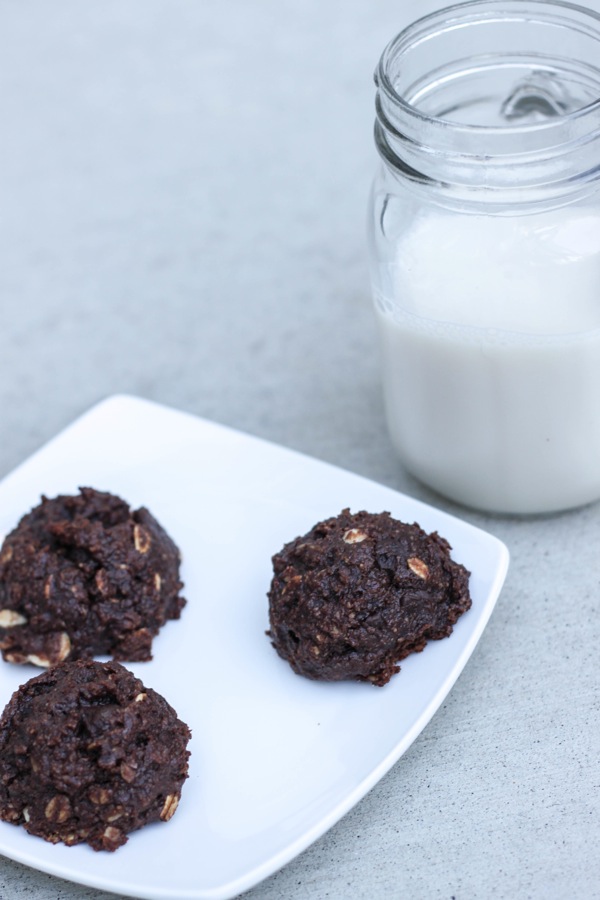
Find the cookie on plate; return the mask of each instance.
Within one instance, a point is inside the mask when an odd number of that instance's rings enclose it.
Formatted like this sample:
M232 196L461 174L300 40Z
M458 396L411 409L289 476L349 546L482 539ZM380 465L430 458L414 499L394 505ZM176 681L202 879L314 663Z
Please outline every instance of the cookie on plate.
M26 682L14 693L0 719L0 819L22 826L29 832L51 842L72 845L86 841L94 850L115 850L127 841L127 834L152 822L167 821L174 815L188 771L190 730L161 695L148 688L119 663L82 660L63 663Z
M289 543L273 557L274 574L269 593L270 638L279 655L289 662L295 672L312 679L335 681L349 679L367 681L382 687L399 669L397 663L411 653L422 651L428 641L449 636L458 617L470 608L469 571L451 559L449 543L436 533L428 534L416 524L404 524L387 513L350 512L347 508L338 516L316 524L307 534Z
M134 511L118 496L84 487L77 495L45 499L22 519L0 547L0 647L5 661L49 667L67 659L88 658L97 655L109 655L118 660L143 661L151 659L152 640L166 620L178 618L185 601L179 594L182 584L179 579L180 554L174 542L146 508Z

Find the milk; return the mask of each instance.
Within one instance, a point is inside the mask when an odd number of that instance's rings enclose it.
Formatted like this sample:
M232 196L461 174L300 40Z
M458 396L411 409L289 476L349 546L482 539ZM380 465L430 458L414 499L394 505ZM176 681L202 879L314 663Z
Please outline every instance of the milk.
M600 497L600 213L569 207L533 216L512 217L445 214L443 210L426 209L398 241L394 260L378 276L375 300L381 338L385 403L392 441L408 470L440 492L467 505L502 512L547 512L579 505Z

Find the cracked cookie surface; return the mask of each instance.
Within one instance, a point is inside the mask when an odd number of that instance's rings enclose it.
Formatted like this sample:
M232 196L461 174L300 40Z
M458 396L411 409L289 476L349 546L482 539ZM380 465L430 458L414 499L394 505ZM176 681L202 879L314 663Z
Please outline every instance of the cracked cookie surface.
M456 621L471 605L468 570L451 559L449 543L436 533L428 534L416 524L406 524L393 519L389 513L350 512L347 508L340 515L318 523L307 534L292 541L273 557L274 576L268 593L270 629L268 633L277 652L299 674L312 679L333 681L349 679L367 681L382 687L399 669L397 663L411 653L422 651L427 642L449 636Z
M180 556L176 544L146 508L133 511L120 497L90 488L82 488L78 495L45 499L25 516L6 538L0 550L0 646L5 662L28 663L46 667L71 659L108 655L118 660L143 661L151 659L152 639L168 619L178 619L185 601L179 594L182 584L179 579Z
M0 719L0 817L52 843L62 842L68 845L86 842L95 850L115 850L127 841L127 834L152 822L167 821L174 815L188 771L190 730L161 695L149 688L119 663L82 660L63 663L28 681L14 693Z

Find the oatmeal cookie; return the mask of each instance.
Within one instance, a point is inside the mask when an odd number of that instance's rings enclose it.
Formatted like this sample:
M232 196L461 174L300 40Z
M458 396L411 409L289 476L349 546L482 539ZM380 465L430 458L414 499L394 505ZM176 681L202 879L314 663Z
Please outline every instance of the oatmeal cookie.
M188 771L190 731L162 696L150 689L119 663L83 660L63 663L28 681L14 693L0 719L0 819L22 826L30 833L51 842L72 845L86 841L94 850L115 850L127 841L127 834L151 822L168 821L175 812Z
M185 601L179 594L182 584L179 579L180 554L173 541L145 507L133 512L119 496L83 487L78 495L45 499L22 519L0 547L0 647L5 661L49 667L67 659L88 658L97 655L109 655L118 660L143 661L151 659L152 640L166 620L178 618Z
M312 679L336 681L346 679L367 681L382 687L399 669L397 663L411 653L420 652L428 641L448 637L456 620L471 606L468 570L451 559L449 543L436 533L428 534L416 524L404 524L387 513L350 512L347 508L340 515L317 524L305 535L289 543L273 557L274 575L268 596L271 641L278 654L289 663L295 672Z

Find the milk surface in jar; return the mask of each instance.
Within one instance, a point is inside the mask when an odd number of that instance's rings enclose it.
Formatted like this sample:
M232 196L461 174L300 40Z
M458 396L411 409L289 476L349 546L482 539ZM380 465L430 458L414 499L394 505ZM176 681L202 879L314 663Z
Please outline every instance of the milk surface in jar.
M407 469L436 490L467 505L500 512L542 513L584 504L600 497L600 103L600 70L589 61L600 58L600 20L592 13L570 5L544 2L501 4L486 0L461 5L421 21L405 39L389 46L378 71L378 143L385 169L374 185L372 203L371 265L375 307L380 334L385 404L391 439ZM438 63L433 82L417 72L427 61L424 36L442 37L444 53L433 51ZM569 76L550 64L557 39L569 63ZM465 53L469 28L482 55L456 61L457 47ZM570 44L565 35L565 11L576 19ZM391 93L385 79L398 60L402 62ZM556 6L562 7L560 25L556 24ZM520 48L519 59L506 47ZM457 44L458 23L464 32Z
M452 230L444 214L423 215L398 245L398 258L392 274L393 296L377 295L376 304L381 336L385 402L392 439L410 471L441 492L471 505L518 512L551 510L584 503L600 490L600 216L580 210L554 212L516 223L505 218L465 217ZM453 321L447 321L446 305L439 302L444 296L453 309ZM467 265L461 249L466 245L472 249Z

